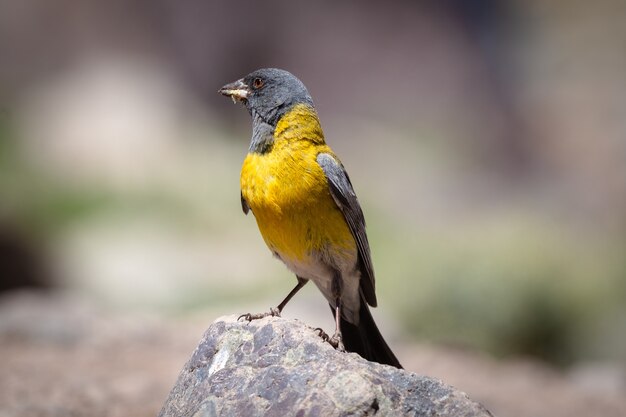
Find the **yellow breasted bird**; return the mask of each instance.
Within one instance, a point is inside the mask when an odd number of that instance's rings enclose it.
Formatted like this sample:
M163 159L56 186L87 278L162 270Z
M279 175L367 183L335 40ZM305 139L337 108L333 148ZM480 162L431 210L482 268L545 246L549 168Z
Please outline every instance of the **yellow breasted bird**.
M253 119L252 138L241 172L241 202L244 213L252 211L260 231L268 247L297 277L297 285L276 308L267 313L244 315L250 320L271 315L278 315L289 301L309 280L313 281L328 301L335 318L336 332L329 341L335 346L356 353L369 360L402 368L380 333L367 306L376 307L375 281L363 214L347 173L337 156L325 142L323 132L312 99L303 83L289 72L278 69L261 69L221 88L220 93L242 103L247 108Z

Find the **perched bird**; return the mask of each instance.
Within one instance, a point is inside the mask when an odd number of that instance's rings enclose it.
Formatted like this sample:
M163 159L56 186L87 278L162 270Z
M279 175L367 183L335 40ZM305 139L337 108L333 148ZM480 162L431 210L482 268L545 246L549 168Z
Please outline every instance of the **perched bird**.
M297 285L276 308L267 313L243 315L249 320L279 314L292 297L311 279L328 301L335 318L335 334L327 340L337 348L357 353L366 359L401 368L400 364L380 333L367 306L376 307L375 281L363 214L347 173L338 158L327 144L312 99L303 83L286 70L268 68L255 71L243 78L221 88L218 92L244 105L252 116L252 139L241 172L241 202L244 213L252 211L267 247L297 276Z

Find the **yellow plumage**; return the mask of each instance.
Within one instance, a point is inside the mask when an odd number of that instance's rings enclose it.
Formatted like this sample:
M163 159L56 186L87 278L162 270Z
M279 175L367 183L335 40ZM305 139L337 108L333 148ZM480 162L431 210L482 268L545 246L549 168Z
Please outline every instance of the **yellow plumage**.
M356 259L357 253L356 244L343 216L331 195L326 177L316 158L319 153L328 153L334 155L331 149L325 144L321 127L316 112L307 105L297 105L280 119L274 132L274 143L271 151L264 153L249 153L244 161L241 173L241 194L254 214L260 231L269 248L288 263L305 263L315 261L309 256L314 252L318 254L332 251L334 256Z

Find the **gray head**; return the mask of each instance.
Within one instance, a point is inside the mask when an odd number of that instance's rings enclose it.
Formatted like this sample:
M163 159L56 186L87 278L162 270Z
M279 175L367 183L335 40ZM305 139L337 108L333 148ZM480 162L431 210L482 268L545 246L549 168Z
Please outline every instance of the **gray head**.
M257 116L270 125L274 127L283 114L297 104L307 104L313 107L313 102L304 84L292 74L284 70L272 68L263 68L255 71L241 79L222 87L218 92L239 101L244 104L253 117Z

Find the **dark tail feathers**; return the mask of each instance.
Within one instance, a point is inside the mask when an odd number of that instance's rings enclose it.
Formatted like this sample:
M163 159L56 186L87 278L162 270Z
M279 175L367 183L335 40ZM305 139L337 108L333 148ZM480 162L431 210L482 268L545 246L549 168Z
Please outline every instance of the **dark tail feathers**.
M347 351L354 352L358 354L367 360L389 365L402 369L402 367L398 360L385 341L377 327L369 310L367 303L361 295L361 305L359 315L360 321L358 326L348 322L340 317L340 328L344 345ZM334 309L331 307L334 315Z

